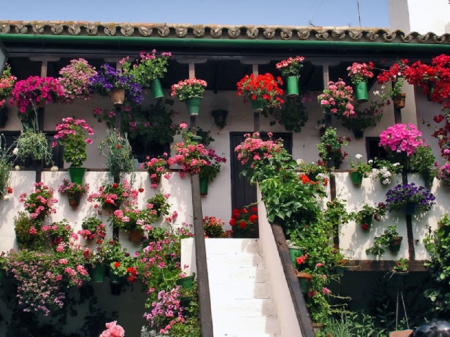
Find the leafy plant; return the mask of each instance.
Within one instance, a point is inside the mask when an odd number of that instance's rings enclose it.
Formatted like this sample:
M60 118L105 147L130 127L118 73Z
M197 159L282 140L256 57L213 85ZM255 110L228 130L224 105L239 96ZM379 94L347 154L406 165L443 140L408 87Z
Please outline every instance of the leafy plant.
M24 204L25 209L30 215L33 220L40 221L44 220L49 214L57 212L53 205L59 201L53 197L54 190L47 185L42 182L38 183L34 183L32 192L28 196L26 193L22 193L19 198L19 201Z
M156 211L158 217L168 215L171 206L168 202L168 195L160 194L162 193L157 193L154 197L147 199L147 203L152 205L152 209Z
M223 238L225 237L225 233L223 229L223 227L225 224L221 219L217 219L216 217L205 216L203 219L203 228L205 237L210 238Z
M130 62L130 57L126 57L119 62L122 64L122 70L124 74L131 74L137 83L139 83L143 87L149 87L151 81L163 78L167 72L169 60L173 55L169 52L163 52L158 55L155 49L150 52L141 51L138 58Z
M394 266L393 268L393 272L407 272L408 270L408 260L405 258L400 258L400 259L396 261Z
M6 149L6 140L3 134L0 137L0 200L4 199L6 195L12 193L13 191L9 184L11 175L11 171L14 165L13 155L11 152L11 147Z
M353 215L355 222L360 225L363 230L368 230L370 227L370 223L373 219L377 221L381 221L381 217L386 214L386 206L384 203L380 203L375 207L371 206L367 204L364 204L361 210L360 210Z
M100 218L94 217L89 217L82 220L82 230L78 232L85 240L91 240L97 237L101 239L105 238L106 233L105 226Z
M364 63L360 63L354 62L352 65L347 68L348 74L350 78L352 83L355 84L362 82L366 82L375 75L373 74L372 70L374 69L374 65L372 62Z
M392 64L390 68L384 71L377 75L378 84L382 84L387 82L390 83L390 87L388 89L386 93L377 93L384 101L390 98L394 98L402 92L402 87L405 81L405 74L408 70L409 66L407 65L408 61L407 59L402 59Z
M11 75L11 68L9 64L6 64L4 69L0 77L0 109L5 106L6 102L6 99L10 96L12 92L17 79L15 76Z
M345 117L340 118L343 126L351 130L364 130L369 127L375 127L380 122L383 115L383 109L385 102L379 103L375 101L371 101L369 106L364 108L357 104L354 111L355 113Z
M78 59L72 59L69 65L66 66L59 71L59 75L62 75L57 79L64 89L64 93L61 99L62 101L67 103L71 102L75 99L82 99L86 100L90 98L91 94L89 89L92 77L97 74L95 67L91 66L84 58L80 58Z
M173 97L177 97L181 101L194 97L202 97L204 92L207 85L206 81L200 79L192 78L193 79L188 79L180 81L176 84L172 85L171 90L172 90L171 95Z
M384 231L381 236L378 236L374 238L374 245L366 250L366 254L371 254L376 256L380 256L384 254L385 250L385 249L389 248L390 245L392 241L395 237L398 237L398 231L397 233L398 226L394 225L389 225Z
M321 138L321 142L317 145L319 156L322 160L322 161L327 162L333 159L335 166L338 165L347 157L348 153L346 152L342 152L342 146L347 146L349 141L351 140L350 137L339 136L335 128L327 128L324 134Z
M355 164L352 160L350 163L350 167L357 172L360 173L363 178L365 178L369 177L370 172L371 174L372 166L371 167L370 163L365 163L361 161L362 155L358 154L354 156L357 160L357 162Z
M320 104L324 110L326 114L334 115L339 118L348 117L355 114L353 104L351 103L354 99L353 94L353 88L345 83L341 78L336 82L330 81L327 88L322 91L324 92L317 97Z
M244 207L241 209L234 209L232 212L232 216L229 222L232 228L233 233L233 237L238 238L246 238L253 237L257 225L258 217L258 209L254 205L250 207Z
M416 148L415 153L409 157L407 167L410 172L428 173L432 174L434 171L434 166L436 159L434 155L430 146L420 146Z
M305 125L308 120L308 114L304 102L311 99L309 95L305 95L303 96L299 95L294 99L291 98L285 102L284 106L279 109L272 109L264 110L260 113L266 117L270 114L275 120L270 121L270 126L274 125L278 123L285 126L286 131L300 132Z
M401 164L397 162L393 164L390 160L374 158L373 163L372 176L380 181L384 185L388 185L392 183L393 175L401 173L403 168Z

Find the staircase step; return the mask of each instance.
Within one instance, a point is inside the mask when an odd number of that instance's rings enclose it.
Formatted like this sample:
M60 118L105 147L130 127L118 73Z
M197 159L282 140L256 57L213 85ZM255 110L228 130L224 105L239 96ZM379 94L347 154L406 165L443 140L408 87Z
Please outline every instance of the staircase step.
M220 298L211 298L211 304L214 308L214 312L213 315L219 314L223 316L228 316L230 315L240 317L252 317L274 315L276 314L275 307L273 301L269 299L243 298L234 298L226 299L224 297Z
M259 246L259 239L227 239L206 239L205 242L207 253L213 255L227 255L232 252L242 254L249 254L256 253L260 251Z
M213 317L213 324L214 336L237 336L241 337L260 336L277 336L278 330L278 321L276 317L269 316L263 317L241 317L237 316L217 317Z
M259 254L241 254L235 253L237 254L221 255L209 255L209 252L207 250L207 259L208 269L214 267L215 265L224 268L250 267L252 266L260 268L264 268L263 257Z

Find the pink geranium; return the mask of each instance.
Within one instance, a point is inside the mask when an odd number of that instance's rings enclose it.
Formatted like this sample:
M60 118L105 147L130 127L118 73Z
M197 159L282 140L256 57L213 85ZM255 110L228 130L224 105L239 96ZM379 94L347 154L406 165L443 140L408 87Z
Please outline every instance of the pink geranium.
M422 139L422 133L412 124L395 124L384 131L380 133L380 141L379 146L383 147L388 151L399 154L404 153L409 157L415 153L418 147L424 145L424 141Z
M336 82L329 81L328 88L324 89L323 93L318 96L317 98L321 106L322 106L326 113L332 114L338 117L346 116L347 117L353 116L355 114L354 107L352 103L354 99L353 94L353 88L345 83L341 78Z
M105 324L107 329L101 333L102 334L98 337L124 337L125 335L125 331L121 326L117 324L117 321L113 321Z
M181 101L194 97L202 97L208 82L200 79L193 78L180 81L176 84L172 85L171 90L172 90L171 95L173 97L177 97Z
M348 75L351 79L352 84L356 84L362 82L366 82L375 75L372 73L374 72L370 71L374 69L374 64L371 62L367 63L369 64L364 63L360 63L354 62L352 65L347 68L348 74Z

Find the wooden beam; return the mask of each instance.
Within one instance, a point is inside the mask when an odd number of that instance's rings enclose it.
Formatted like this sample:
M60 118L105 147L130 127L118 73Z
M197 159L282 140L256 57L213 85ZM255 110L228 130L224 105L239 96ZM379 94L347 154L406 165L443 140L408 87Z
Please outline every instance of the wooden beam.
M343 266L347 271L356 272L387 272L391 271L395 265L395 261L389 260L350 260L347 264ZM428 270L424 265L425 260L416 260L412 261L408 261L408 270L412 272L425 272Z

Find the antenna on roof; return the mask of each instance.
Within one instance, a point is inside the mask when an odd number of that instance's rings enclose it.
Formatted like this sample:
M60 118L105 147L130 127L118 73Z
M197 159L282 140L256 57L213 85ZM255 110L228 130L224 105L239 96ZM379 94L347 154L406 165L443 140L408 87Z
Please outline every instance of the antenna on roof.
M313 21L309 20L309 25L315 27L315 25L311 22ZM450 0L449 0L449 1L450 1Z
M357 8L358 14L359 26L361 29L361 22L360 7L359 0L357 0Z

